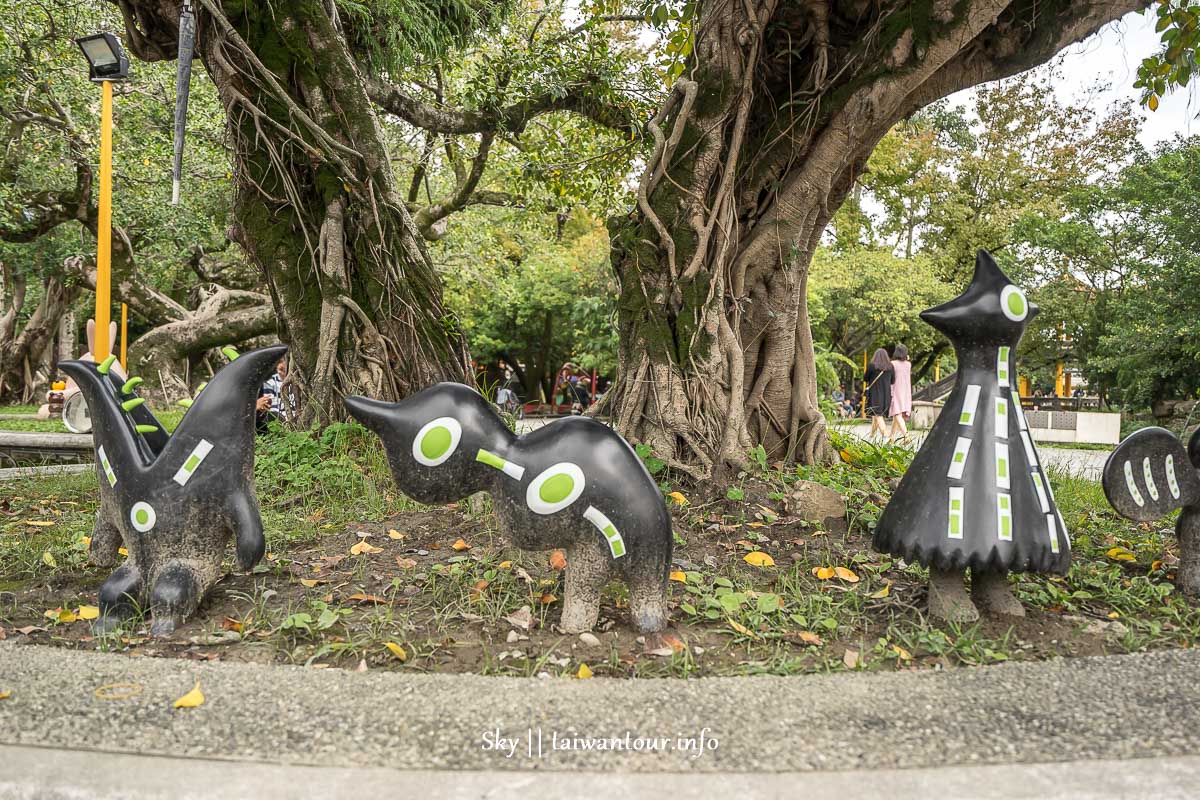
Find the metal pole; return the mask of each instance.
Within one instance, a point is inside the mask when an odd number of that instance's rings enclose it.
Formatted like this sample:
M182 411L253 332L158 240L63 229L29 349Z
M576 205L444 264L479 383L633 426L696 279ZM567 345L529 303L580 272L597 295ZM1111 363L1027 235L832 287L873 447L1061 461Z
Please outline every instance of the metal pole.
M95 325L95 358L97 362L103 361L110 353L112 344L109 340L111 268L111 223L112 160L112 81L101 81L102 93L100 163L97 235L97 259Z

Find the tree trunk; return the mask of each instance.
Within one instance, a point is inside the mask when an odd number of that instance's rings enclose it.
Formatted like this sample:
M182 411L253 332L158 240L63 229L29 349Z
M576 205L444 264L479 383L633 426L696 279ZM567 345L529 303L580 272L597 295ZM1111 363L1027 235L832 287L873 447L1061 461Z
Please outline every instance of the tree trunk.
M656 144L639 186L636 211L610 221L613 266L619 281L620 378L610 395L618 430L630 440L648 443L670 466L704 480L745 465L748 451L761 444L769 458L810 463L833 457L817 396L815 357L806 306L807 273L825 225L845 198L878 140L902 117L959 89L1024 70L1144 2L1034 4L999 0L920 3L783 3L778 0L717 0L700 6L691 55L668 100L648 126Z
M229 236L241 244L264 275L279 322L279 337L291 346L292 374L305 401L300 422L325 421L342 416L340 397L354 392L393 400L437 380L465 380L469 373L464 345L443 303L440 282L394 181L388 152L363 80L330 14L319 0L300 0L280 6L246 2L228 17L216 0L199 0L198 48L227 113L227 128L234 148L234 225ZM149 60L172 57L179 8L176 0L120 1L134 54Z
M19 332L17 328L26 296L26 280L23 275L12 274L5 264L0 263L0 278L4 291L0 296L0 399L28 403L37 395L38 383L44 379L42 364L53 357L53 346L60 320L69 307L76 290L67 287L57 278L47 278L41 299Z

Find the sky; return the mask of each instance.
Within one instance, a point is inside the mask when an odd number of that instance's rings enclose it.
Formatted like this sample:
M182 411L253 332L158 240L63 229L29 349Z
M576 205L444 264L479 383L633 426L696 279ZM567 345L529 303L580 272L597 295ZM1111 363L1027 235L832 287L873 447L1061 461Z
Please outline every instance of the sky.
M1200 100L1188 90L1177 90L1162 99L1158 111L1151 112L1139 104L1141 92L1133 87L1138 66L1141 60L1157 52L1160 46L1159 34L1154 32L1155 14L1131 13L1120 20L1110 24L1088 39L1066 49L1056 61L1063 80L1056 86L1061 101L1088 99L1088 104L1101 111L1120 99L1130 98L1135 101L1135 111L1146 120L1139 137L1144 146L1151 150L1156 143L1181 135L1200 134L1200 120L1195 119L1200 111ZM951 96L951 104L971 105L972 89ZM1099 83L1108 88L1096 90Z

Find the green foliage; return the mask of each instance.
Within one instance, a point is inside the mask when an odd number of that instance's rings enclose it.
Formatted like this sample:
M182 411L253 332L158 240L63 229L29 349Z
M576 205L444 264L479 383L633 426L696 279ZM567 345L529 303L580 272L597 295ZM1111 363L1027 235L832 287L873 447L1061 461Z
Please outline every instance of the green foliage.
M524 364L528 391L535 391L539 384L549 393L555 373L566 360L607 375L616 368L616 330L613 322L616 287L607 258L607 235L600 223L579 210L564 227L561 239L548 238L540 230L484 226L459 228L440 251L453 261L437 260L446 281L446 302L460 317L474 357L482 363L493 363L503 356Z
M1045 289L1040 294L1062 322L1073 360L1081 364L1090 382L1116 389L1118 398L1128 406L1144 406L1161 399L1194 396L1200 386L1200 198L1200 136L1168 143L1153 155L1140 154L1133 164L1067 196L1068 214L1059 220L1040 220L1025 227L1024 234L1054 268Z
M1153 111L1157 110L1161 98L1172 89L1188 86L1197 66L1197 53L1200 49L1200 4L1186 0L1158 0L1152 8L1157 17L1155 29L1161 36L1162 49L1157 53L1144 59L1138 68L1134 86L1143 89L1142 102Z
M403 72L419 59L442 60L453 50L470 42L480 35L496 29L514 5L513 0L335 0L347 40L354 52L374 70Z

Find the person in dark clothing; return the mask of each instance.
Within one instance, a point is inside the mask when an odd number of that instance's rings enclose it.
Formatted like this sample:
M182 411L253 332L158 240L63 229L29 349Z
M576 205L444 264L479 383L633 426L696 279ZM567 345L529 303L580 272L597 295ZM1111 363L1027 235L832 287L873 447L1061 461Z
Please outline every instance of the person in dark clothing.
M864 379L866 385L867 403L867 412L871 419L871 426L868 437L874 439L877 430L881 441L887 437L886 421L890 411L894 372L890 358L885 348L879 348L875 352L867 368Z

